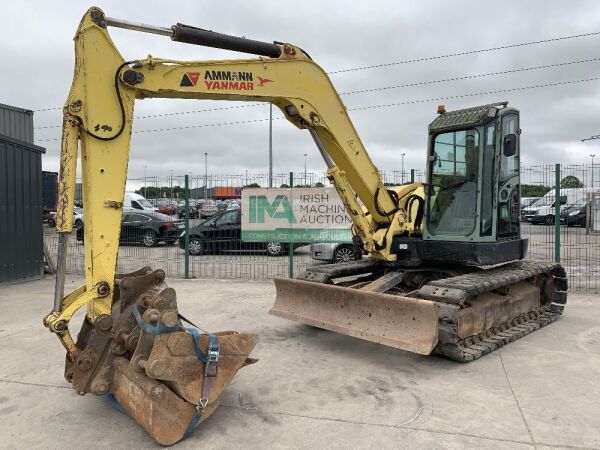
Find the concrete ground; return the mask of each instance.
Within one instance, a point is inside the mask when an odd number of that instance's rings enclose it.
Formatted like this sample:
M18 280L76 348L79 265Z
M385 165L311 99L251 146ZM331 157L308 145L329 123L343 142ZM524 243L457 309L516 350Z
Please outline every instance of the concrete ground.
M252 355L261 361L240 371L224 393L219 410L177 448L474 448L600 448L600 327L595 296L571 294L565 315L559 321L470 364L461 364L434 357L424 357L290 322L266 314L274 299L274 288L271 282L167 280L177 290L180 309L188 318L211 330L234 329L256 331L261 339ZM57 339L42 326L42 317L50 310L54 280L50 279L0 288L0 448L159 448L129 417L117 412L101 398L88 395L80 398L62 377L64 352ZM67 292L81 283L80 277L67 279ZM73 319L80 324L81 315Z

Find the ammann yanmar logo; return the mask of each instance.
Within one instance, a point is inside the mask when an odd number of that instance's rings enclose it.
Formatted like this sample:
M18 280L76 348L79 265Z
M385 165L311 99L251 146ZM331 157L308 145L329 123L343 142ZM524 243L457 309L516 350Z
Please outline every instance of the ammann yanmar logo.
M254 90L255 86L262 87L267 83L274 81L272 80L258 77L258 84L255 83L253 72L233 71L225 71L207 70L204 74L204 87L208 90L216 91L223 90L242 90L247 91ZM183 75L180 84L181 87L191 87L196 86L200 77L200 72L188 72Z

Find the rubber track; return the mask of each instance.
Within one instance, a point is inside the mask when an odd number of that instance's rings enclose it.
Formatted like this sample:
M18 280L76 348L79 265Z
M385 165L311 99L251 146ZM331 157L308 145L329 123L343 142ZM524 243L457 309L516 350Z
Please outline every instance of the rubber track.
M469 362L478 359L487 354L502 347L507 344L523 337L553 322L559 318L561 314L549 311L549 305L535 312L531 312L517 319L514 319L509 323L494 328L494 331L488 330L484 337L476 336L470 337L456 344L448 343L440 343L433 352L459 362Z
M426 284L432 286L450 288L461 290L470 295L479 295L535 276L544 273L550 273L555 276L562 277L566 277L566 273L560 264L554 263L531 261L519 261L513 263L490 269L477 271L453 277L432 281ZM438 300L443 301L443 297Z

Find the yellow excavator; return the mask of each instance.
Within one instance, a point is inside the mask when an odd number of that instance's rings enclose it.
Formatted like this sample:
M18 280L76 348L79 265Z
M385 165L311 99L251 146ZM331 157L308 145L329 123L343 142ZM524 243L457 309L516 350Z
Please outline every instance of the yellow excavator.
M144 427L157 442L169 446L186 436L216 409L219 396L240 368L255 361L248 357L259 339L255 334L229 331L212 334L198 329L179 313L174 289L166 287L164 271L145 268L133 273L116 274L116 265L135 99L170 98L265 102L275 104L293 125L310 133L328 169L327 173L353 222L353 231L368 256L360 261L312 267L295 279L276 279L277 297L270 314L420 354L437 353L461 362L474 360L559 318L566 302L567 278L560 264L526 261L527 239L521 238L519 223L519 111L502 102L449 112L442 105L429 127L426 182L387 187L369 156L327 74L299 47L282 42L267 43L222 34L181 24L166 28L114 19L93 6L84 16L75 35L76 60L73 83L64 108L56 229L60 233L54 306L43 322L57 336L66 349L65 377L80 394L107 395ZM175 41L254 54L259 58L210 61L179 61L150 57L125 62L106 31L110 26L168 36ZM78 150L81 158L85 230L85 284L65 296L64 279L68 234L72 232ZM71 317L82 306L88 308L76 341L69 331Z

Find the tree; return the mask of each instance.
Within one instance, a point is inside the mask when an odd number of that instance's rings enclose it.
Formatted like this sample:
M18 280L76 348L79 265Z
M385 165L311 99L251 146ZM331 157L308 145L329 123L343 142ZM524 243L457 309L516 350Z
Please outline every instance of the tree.
M145 186L135 191L135 193L142 195L147 198L160 198L164 197L171 198L184 198L184 188L180 186L176 185L172 187L172 190L170 186L155 187L153 186Z
M289 185L285 184L281 184L280 187L281 188L289 188Z
M570 175L563 178L560 183L560 187L563 188L580 188L584 187L584 185L577 177Z
M521 197L542 197L551 190L551 187L541 185L537 185L523 184L521 186Z
M245 185L244 184L243 188L260 188L261 186L257 183L253 183Z
M316 182L314 185L314 187L319 188L323 188L324 186L324 184L320 182Z

